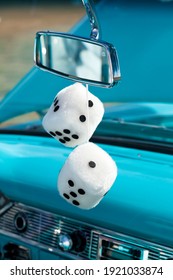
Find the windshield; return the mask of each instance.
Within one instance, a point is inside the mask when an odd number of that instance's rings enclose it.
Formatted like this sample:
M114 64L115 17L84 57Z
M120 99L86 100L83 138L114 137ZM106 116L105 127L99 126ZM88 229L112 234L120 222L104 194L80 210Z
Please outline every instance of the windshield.
M143 141L154 144L171 145L173 141L173 59L173 1L155 0L151 1L102 1L100 8L98 7L98 17L101 23L103 39L116 45L118 51L122 76L121 82L110 90L93 87L89 87L90 91L98 96L103 101L105 108L105 113L102 121L95 133L95 137L104 141L110 140ZM64 86L74 83L38 69L34 65L33 58L34 40L36 32L42 30L50 30L60 32L66 32L70 30L80 36L89 37L90 27L88 21L80 21L86 13L81 1L26 1L1 1L0 6L0 86L0 130L3 134L4 131L12 133L16 131L24 134L30 132L34 134L45 133L42 126L42 119L51 104L54 97ZM79 26L72 28L79 21Z

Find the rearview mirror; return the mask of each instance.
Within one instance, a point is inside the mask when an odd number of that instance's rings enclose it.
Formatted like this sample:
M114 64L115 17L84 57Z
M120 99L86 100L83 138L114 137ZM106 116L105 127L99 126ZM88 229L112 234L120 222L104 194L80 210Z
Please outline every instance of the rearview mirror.
M77 81L99 86L106 87L111 87L120 80L120 72L118 58L116 51L113 45L106 42L76 36L62 33L48 32L39 32L36 34L35 47L35 52L34 57L36 65L43 69L57 74L64 77Z

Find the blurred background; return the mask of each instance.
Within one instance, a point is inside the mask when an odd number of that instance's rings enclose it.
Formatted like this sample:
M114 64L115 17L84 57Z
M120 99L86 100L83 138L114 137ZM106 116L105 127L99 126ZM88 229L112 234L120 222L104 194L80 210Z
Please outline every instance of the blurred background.
M0 2L0 6L4 5L7 6L9 4L20 5L18 4L27 5L34 4L32 5L38 4L36 5L43 4L47 4L45 5L50 4L48 5L52 4L55 5L53 4L63 3L61 4L70 3L81 3L81 0L49 0L51 1L47 0L1 0Z
M41 30L48 30L60 32L68 32L73 25L85 15L85 10L82 4L82 0L72 0L74 1L66 0L61 1L59 0L25 0L11 1L7 0L5 1L1 0L0 3L0 99L2 99L7 92L23 77L34 64L33 59L33 53L35 33Z

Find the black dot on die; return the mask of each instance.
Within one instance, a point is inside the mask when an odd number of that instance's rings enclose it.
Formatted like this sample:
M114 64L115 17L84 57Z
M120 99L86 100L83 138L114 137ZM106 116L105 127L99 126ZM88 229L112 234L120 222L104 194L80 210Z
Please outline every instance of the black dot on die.
M58 106L57 105L59 101L60 100L56 100L55 102L54 100L54 106Z
M81 205L80 204L78 201L74 200L73 199L72 203L77 206Z
M95 168L96 167L96 163L94 161L90 161L89 164L89 165L91 168Z
M72 180L68 180L68 183L70 187L73 187L74 186L74 182Z
M50 131L49 132L52 136L56 136L56 134L54 132Z
M86 192L82 189L78 189L78 193L82 195L86 194L84 193Z
M66 134L70 134L70 130L69 129L65 129L62 131Z
M79 139L79 136L75 134L74 135L73 133L72 138L77 139Z
M62 133L58 131L55 131L55 134L59 136L62 136Z
M70 195L74 197L74 198L78 196L77 195L75 192L70 192Z
M79 119L81 122L85 122L86 120L86 119L85 115L81 115L79 118Z
M58 101L57 100L57 97L55 97L54 102Z
M58 111L59 107L58 105L54 108L54 112Z
M64 144L66 141L63 139L59 139L60 142Z
M70 197L68 194L64 193L63 192L63 196L67 199L71 198Z
M88 106L91 107L93 107L94 104L93 103L90 99L88 102Z
M64 137L64 140L68 142L71 140L69 137Z

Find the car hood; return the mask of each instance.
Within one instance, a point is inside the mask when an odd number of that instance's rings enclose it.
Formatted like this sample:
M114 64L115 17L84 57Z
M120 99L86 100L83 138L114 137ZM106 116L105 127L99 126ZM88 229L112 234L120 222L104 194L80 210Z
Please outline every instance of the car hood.
M97 87L90 87L90 90L104 102L148 102L173 103L173 85L172 80L173 58L172 54L173 44L173 20L172 13L173 3L165 1L161 3L157 1L111 1L103 1L98 5L97 10L102 30L102 36L104 40L114 44L118 52L122 76L121 82L112 89L104 89ZM49 106L58 91L73 82L59 77L53 74L48 73L33 67L30 71L9 93L0 103L0 122L27 112L35 111L40 112ZM74 34L89 37L90 31L88 19L85 17L69 32Z

